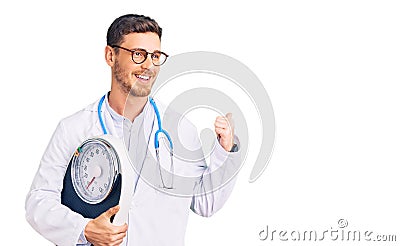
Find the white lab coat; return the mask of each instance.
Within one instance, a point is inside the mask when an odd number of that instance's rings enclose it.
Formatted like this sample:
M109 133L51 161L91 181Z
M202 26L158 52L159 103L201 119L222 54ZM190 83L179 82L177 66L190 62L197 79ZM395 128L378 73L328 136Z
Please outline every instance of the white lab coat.
M58 245L76 245L81 241L84 228L90 219L84 217L61 204L61 193L63 186L63 179L70 159L76 148L86 139L103 134L97 111L99 100L84 109L60 121L43 156L29 192L26 198L26 218L33 228L50 241ZM191 196L170 196L153 188L141 179L139 179L136 188L129 213L127 238L125 237L123 245L132 245L177 246L184 245L184 237L189 213L189 209L202 216L210 216L220 209L228 198L234 185L234 178L221 188L210 193ZM181 175L196 177L192 183L185 183L185 189L197 194L204 190L210 191L210 186L220 184L238 170L241 163L240 152L232 153L227 152L217 143L215 148L211 155L210 164L207 166L204 160L189 163L178 158L174 158L175 172ZM180 141L192 148L200 144L195 127L184 119L179 126L179 132L185 133L179 135ZM101 111L108 131L113 135L122 138L121 132L108 104L106 99ZM144 123L144 131L149 137L154 116L154 111L148 101L143 111ZM154 158L153 135L152 135L148 150ZM161 116L163 119L165 108L157 101ZM139 152L145 152L146 143L141 143L138 147ZM169 160L168 152L161 151L162 160ZM225 170L213 176L212 172L221 168ZM157 130L157 123L155 123L152 134ZM239 144L236 136L234 141ZM146 170L146 161L144 166Z

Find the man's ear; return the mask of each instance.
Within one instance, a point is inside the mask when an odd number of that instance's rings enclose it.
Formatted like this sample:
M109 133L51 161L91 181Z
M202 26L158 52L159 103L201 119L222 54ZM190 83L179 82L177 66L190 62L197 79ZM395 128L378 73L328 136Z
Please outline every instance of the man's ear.
M113 67L115 60L115 53L113 49L113 48L107 45L105 48L105 59L107 64L111 67Z

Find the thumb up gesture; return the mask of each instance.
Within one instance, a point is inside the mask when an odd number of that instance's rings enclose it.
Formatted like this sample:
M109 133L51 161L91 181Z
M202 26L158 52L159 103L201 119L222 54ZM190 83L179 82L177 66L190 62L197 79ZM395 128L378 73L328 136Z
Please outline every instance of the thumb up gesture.
M215 128L215 133L216 133L219 140L220 145L227 151L229 151L232 149L234 142L234 126L232 117L232 113L227 113L225 117L223 116L217 116L214 124Z
M106 211L96 218L88 222L86 226L84 231L86 239L95 246L110 245L119 245L123 242L123 238L126 236L126 232L128 228L127 224L120 226L113 225L110 221L110 218L114 215L119 211L120 207L118 206L113 207Z

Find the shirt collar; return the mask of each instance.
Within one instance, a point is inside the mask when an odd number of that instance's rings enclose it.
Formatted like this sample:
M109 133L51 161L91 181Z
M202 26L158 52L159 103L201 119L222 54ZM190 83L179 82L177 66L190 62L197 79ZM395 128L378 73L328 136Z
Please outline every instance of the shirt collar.
M110 114L112 118L115 122L123 122L125 118L125 120L130 121L130 120L123 116L118 113L114 110L112 108L109 104L109 102L108 98L109 92L105 98L105 105L107 110ZM149 98L148 97L145 105L142 111L136 118L136 119L140 119L143 118L144 112L146 112L150 106Z

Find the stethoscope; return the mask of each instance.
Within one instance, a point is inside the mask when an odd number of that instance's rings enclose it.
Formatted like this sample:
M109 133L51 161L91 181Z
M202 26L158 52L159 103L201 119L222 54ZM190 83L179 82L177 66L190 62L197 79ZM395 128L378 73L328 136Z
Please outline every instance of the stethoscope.
M167 189L173 189L174 166L173 163L173 145L172 140L168 132L162 128L161 119L159 111L153 98L149 96L149 101L153 108L156 115L158 125L158 129L155 133L154 140L154 144L157 162L160 174L162 184L162 188ZM170 163L170 171L172 175L171 184L170 186L165 185L163 177L161 170L160 160L159 153L159 135L160 133L167 137L168 143L169 141ZM101 114L101 109L105 99L105 94L100 100L98 106L98 116L104 135L108 134L106 127L104 123L103 118ZM147 153L147 148L146 151Z

